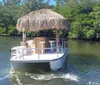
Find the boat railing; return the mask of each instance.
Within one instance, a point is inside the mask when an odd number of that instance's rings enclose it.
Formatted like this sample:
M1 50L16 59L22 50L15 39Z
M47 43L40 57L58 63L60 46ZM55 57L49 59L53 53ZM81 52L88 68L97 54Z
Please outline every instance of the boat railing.
M59 54L64 53L64 49L66 48L65 44L66 46L66 40L64 39L60 39L58 43L55 39L56 38L52 39L54 38L50 38L49 41L49 45L45 46L46 42L45 44L45 41L41 40L43 41L40 40L38 41L40 46L36 47L34 44L33 42L32 44L33 40L30 41L32 42L26 42L30 45L28 46L23 45L25 46L21 45L23 46L18 46L11 48L11 57L16 56L16 57L20 57L20 58L24 59L24 56L27 55L38 55L38 59L40 56L40 55L45 54L54 54L52 53L57 54L57 58L59 55Z
M40 55L45 54L57 54L58 57L60 53L64 53L64 48L62 48L61 46L57 47L56 47L50 48L51 47L47 48L27 48L23 49L23 54L24 56L24 51L27 50L27 56L29 54L33 54L31 55L37 54L39 59ZM57 49L59 49L59 52L57 52Z
M48 48L27 48L22 46L18 46L11 49L11 57L13 57L16 56L16 58L21 58L21 59L24 59L24 57L25 55L34 55L35 54L35 55L38 55L38 59L40 59L40 55L42 55L42 54L53 54L54 53L54 54L57 54L57 58L59 56L59 54L64 53L64 47L63 46L53 47L52 48L51 47L48 47ZM19 48L18 48L19 47ZM58 49L59 49L59 50ZM58 51L57 50L58 50Z

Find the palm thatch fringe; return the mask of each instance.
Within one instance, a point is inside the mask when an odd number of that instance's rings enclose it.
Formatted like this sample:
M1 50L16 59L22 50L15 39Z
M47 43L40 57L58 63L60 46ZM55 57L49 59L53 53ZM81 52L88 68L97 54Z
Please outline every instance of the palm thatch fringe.
M25 32L36 31L44 30L53 29L67 29L67 23L64 17L57 13L49 9L42 9L40 10L34 11L18 19L16 27L19 31L27 31Z

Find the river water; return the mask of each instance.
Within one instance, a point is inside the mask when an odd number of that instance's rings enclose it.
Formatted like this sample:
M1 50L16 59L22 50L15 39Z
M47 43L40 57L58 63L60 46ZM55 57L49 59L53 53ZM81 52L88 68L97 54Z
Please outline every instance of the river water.
M12 70L12 68L9 60L10 58L10 48L14 46L19 45L20 40L21 42L21 37L0 37L0 85L100 85L100 42L95 42L97 41L91 42L93 41L87 41L69 40L67 41L68 49L68 58L66 63L65 61L65 64L63 68L58 71L54 72L53 72L50 70L44 70L37 68L36 67L31 70L30 69L31 67L28 68L24 70L24 69L20 71L16 70L18 71Z

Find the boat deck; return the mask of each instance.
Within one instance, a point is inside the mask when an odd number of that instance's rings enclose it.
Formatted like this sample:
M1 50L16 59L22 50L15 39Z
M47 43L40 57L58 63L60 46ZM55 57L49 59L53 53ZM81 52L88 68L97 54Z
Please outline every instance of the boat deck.
M59 54L55 53L51 53L53 54L49 53L47 54L29 54L22 56L18 57L20 56L14 56L9 60L11 61L15 61L19 62L17 61L21 62L19 61L24 62L31 62L29 63L33 62L31 63L36 62L41 62L39 61L44 62L49 62L49 61L61 58L64 54L65 53L57 53Z

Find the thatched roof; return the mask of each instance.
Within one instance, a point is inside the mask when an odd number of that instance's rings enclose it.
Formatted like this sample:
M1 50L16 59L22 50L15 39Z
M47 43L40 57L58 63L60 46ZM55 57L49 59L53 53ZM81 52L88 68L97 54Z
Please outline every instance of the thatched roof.
M65 18L59 14L49 9L42 9L40 10L34 11L18 19L17 24L16 26L19 31L23 31L23 30L27 32L32 31L37 31L51 29L66 29L67 27L66 28L67 24Z

